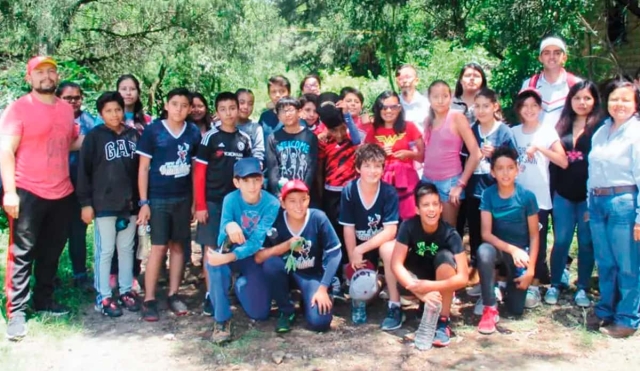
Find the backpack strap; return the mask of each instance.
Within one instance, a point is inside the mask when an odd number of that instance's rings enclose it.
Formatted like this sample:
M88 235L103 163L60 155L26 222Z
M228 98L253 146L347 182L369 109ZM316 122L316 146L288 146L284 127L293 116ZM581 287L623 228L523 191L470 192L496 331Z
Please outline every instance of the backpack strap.
M573 74L569 72L566 72L566 81L569 87L570 88L574 86L578 81L577 77Z
M535 74L529 79L529 83L528 87L532 89L537 89L537 82L539 81L540 75L541 74Z

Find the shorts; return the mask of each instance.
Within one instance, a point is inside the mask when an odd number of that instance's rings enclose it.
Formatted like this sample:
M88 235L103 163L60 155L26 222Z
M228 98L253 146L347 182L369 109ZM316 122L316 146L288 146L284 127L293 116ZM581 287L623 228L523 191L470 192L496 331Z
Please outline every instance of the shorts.
M191 230L191 200L187 197L180 198L152 199L150 201L151 218L149 224L151 228L151 244L157 246L165 246L171 241L183 243L190 238Z
M363 260L366 260L372 263L376 269L379 267L380 262L379 247L374 249L367 252L363 255ZM356 239L356 246L357 246L361 244L365 242L360 240Z
M206 224L198 223L196 231L196 242L204 246L211 247L216 250L217 246L217 241L219 233L221 218L222 206L222 202L207 202L208 220Z
M439 251L438 251L433 259L431 266L426 265L422 264L408 265L406 266L407 270L414 274L418 279L423 280L436 281L436 272L438 268L442 265L448 265L456 269L456 265L455 258L453 254L450 250L444 249Z
M433 183L437 188L440 196L441 202L449 202L449 195L452 188L458 185L458 181L460 180L461 175L457 175L450 178L443 180L434 180L430 179L425 176L422 177L422 182L426 182ZM465 198L465 194L464 189L460 196L460 200L463 200Z

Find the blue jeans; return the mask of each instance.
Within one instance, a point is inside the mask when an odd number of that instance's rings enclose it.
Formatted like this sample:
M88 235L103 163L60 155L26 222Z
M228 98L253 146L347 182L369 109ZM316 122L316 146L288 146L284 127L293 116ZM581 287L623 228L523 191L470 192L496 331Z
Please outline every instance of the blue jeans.
M206 262L206 267L208 272L210 281L209 294L212 305L214 309L213 316L216 322L224 322L230 319L232 315L228 296L232 272L238 272L242 275L236 280L234 287L235 293L243 309L250 318L256 320L265 320L269 317L271 299L262 266L256 263L253 256L225 265L212 267Z
M599 284L601 297L595 308L596 315L602 320L613 320L615 324L629 328L637 329L640 323L639 309L640 305L640 244L633 239L633 230L635 222L637 204L636 200L637 192L608 196L591 196L589 207L591 232L593 239L595 255L599 273Z
M577 285L578 289L588 290L594 266L594 252L589 223L584 220L585 213L587 212L587 204L586 200L582 202L573 202L555 193L553 200L553 210L554 246L551 255L551 285L558 288L561 284L561 280L574 233L577 226L578 256L578 281Z
M286 314L290 314L294 312L294 307L289 298L290 289L289 286L289 275L285 269L285 263L282 257L271 257L264 262L264 273L270 287L271 296L276 302L280 311ZM310 330L318 332L323 332L329 330L332 319L332 313L320 314L317 307L311 307L311 300L319 287L321 277L314 278L298 274L294 272L293 277L301 291L304 310L305 319Z

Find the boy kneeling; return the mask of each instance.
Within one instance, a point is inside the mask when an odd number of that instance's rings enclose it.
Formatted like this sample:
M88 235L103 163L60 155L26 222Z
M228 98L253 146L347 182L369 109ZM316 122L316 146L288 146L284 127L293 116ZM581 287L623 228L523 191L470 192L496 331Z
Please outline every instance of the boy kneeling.
M466 286L468 279L468 266L467 259L461 238L453 227L441 220L443 206L436 185L429 183L419 184L414 192L415 198L417 215L403 222L399 229L391 261L391 267L399 283L423 302L427 303L442 302L442 307L433 342L434 346L447 346L450 342L450 322L449 317L454 291Z
M268 231L275 221L279 208L278 200L262 189L263 181L262 171L259 160L252 157L239 159L234 165L234 185L239 189L230 193L224 197L217 245L222 247L219 253L209 249L206 268L210 279L209 293L212 304L215 323L212 339L213 343L222 343L231 340L231 329L230 320L232 315L229 294L232 272L239 272L241 276L236 281L234 287L236 295L247 316L255 320L267 320L270 310L270 297L262 266L256 263L253 256L262 246ZM224 251L227 244L235 247L229 252Z
M322 332L329 330L332 319L332 301L328 293L328 289L341 261L341 244L336 233L324 212L316 209L309 209L310 197L308 187L300 180L293 180L286 183L281 190L281 201L284 212L279 215L274 225L277 231L277 237L272 241L276 246L261 250L254 256L258 265L264 262L263 269L269 285L272 298L276 301L280 312L275 331L281 333L288 332L295 318L294 308L289 299L289 274L291 274L302 293L305 318L311 330Z

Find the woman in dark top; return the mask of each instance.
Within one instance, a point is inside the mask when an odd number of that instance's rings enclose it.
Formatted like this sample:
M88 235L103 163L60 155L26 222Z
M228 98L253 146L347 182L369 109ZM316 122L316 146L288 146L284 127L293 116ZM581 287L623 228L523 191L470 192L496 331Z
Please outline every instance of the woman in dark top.
M575 296L576 306L589 307L590 303L587 293L591 276L594 266L594 253L591 235L588 223L587 200L588 156L591 149L591 138L602 117L601 102L596 85L589 81L581 81L570 89L563 111L556 127L563 146L567 154L569 165L565 170L551 164L552 182L555 191L553 197L554 247L551 256L551 287L545 295L545 302L552 305L557 303L561 287L561 282L574 232L577 225L578 255L578 290Z

